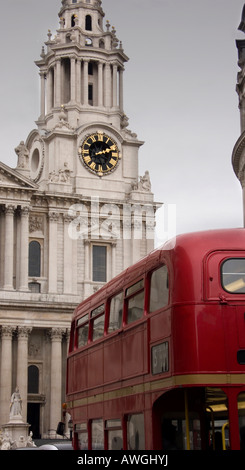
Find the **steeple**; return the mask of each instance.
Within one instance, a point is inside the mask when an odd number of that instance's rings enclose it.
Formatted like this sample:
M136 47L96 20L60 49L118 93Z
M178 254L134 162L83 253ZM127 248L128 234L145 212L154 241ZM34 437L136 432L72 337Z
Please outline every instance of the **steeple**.
M72 127L77 128L82 125L88 120L87 112L91 116L94 110L101 121L110 122L118 128L125 127L125 118L123 110L123 78L124 64L129 60L123 50L122 44L117 38L115 28L107 21L104 29L104 14L101 4L101 0L62 0L62 5L59 14L59 27L54 38L48 30L48 39L42 49L41 58L36 63L40 70L41 84L41 112L37 123L40 128L48 130L53 128L59 122L61 109L67 113L67 120Z
M129 59L124 52L122 44L117 37L116 30L105 17L101 0L62 0L59 14L59 26L54 35L48 30L47 39L42 48L40 60L36 61L41 78L40 97L41 109L37 124L38 129L33 130L27 138L26 145L29 156L31 179L39 184L42 190L57 193L74 193L88 197L93 196L108 197L108 187L104 180L110 181L110 196L122 201L132 196L135 201L139 197L138 151L143 142L138 140L136 134L128 129L128 119L124 112L123 97L123 84L124 66ZM144 201L153 201L153 195L150 190L144 191Z

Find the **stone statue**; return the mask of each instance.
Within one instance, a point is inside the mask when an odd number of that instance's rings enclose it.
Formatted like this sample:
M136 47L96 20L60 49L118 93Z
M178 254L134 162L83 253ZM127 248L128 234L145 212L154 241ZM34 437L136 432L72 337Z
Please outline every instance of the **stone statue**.
M145 171L145 175L142 177L140 177L139 186L138 184L138 189L141 191L150 192L151 190L151 183L149 173L149 171Z
M21 141L19 145L15 148L15 151L18 157L18 159L17 168L21 168L23 169L28 168L29 158L29 152L23 141Z
M18 418L22 420L22 400L19 392L19 388L17 386L15 390L11 397L10 408L10 421L14 418Z
M8 432L4 432L4 433L1 440L2 444L1 442L1 450L10 450L13 444L13 442Z

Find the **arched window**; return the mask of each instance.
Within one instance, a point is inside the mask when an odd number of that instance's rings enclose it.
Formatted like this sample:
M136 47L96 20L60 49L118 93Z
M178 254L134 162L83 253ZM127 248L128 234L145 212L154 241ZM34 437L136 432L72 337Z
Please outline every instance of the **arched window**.
M76 15L72 15L71 20L71 27L74 27L75 25L75 21Z
M29 245L29 276L34 277L40 277L41 273L41 247L39 242L35 241L31 241Z
M90 15L86 15L85 25L85 29L89 31L92 31L92 17Z
M72 3L77 3L77 0L72 0Z
M32 365L28 367L28 393L34 393L38 394L39 392L39 370L37 366L33 365Z

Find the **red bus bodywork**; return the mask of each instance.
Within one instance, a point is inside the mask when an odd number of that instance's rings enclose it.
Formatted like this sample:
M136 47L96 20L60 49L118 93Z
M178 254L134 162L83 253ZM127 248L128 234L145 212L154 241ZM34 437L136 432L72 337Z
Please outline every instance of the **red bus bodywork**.
M78 306L73 315L67 367L67 402L73 425L74 448L163 449L238 449L243 448L243 431L245 420L245 293L243 285L243 261L245 257L245 229L227 229L180 235L123 272ZM168 299L162 307L150 312L152 273L164 266L167 270ZM116 329L108 331L111 300L119 292L123 292L124 300L120 323ZM135 320L129 320L129 303L134 289L138 289L138 298L132 301L136 313L140 300L144 297L143 314ZM92 331L95 327L95 316L99 313L96 323L105 324L99 338ZM78 339L79 326L86 323L82 333L86 332L88 340ZM226 262L228 271L237 265L239 273L223 273ZM234 282L224 285L224 276L233 276Z

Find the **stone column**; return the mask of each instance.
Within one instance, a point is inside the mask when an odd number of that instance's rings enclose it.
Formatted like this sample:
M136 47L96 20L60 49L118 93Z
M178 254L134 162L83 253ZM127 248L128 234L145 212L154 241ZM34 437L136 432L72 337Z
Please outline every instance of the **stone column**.
M28 374L28 339L31 332L33 328L22 326L24 327L18 327L18 338L17 361L17 375L16 384L19 388L20 393L22 400L22 416L25 423L27 420L27 396Z
M83 104L87 106L88 104L88 60L84 60L83 65Z
M57 213L53 212L52 212L48 214L49 222L49 270L48 277L49 293L57 293L57 227L58 217Z
M49 113L50 112L52 108L52 104L53 84L53 70L54 69L50 68L47 74L47 113Z
M77 86L77 101L80 105L81 101L81 62L79 58L77 61Z
M51 394L50 405L51 403L50 412L50 430L51 436L55 437L58 423L61 419L62 411L62 336L65 331L60 328L52 328L50 333L51 339Z
M59 57L56 62L56 66L55 83L55 105L56 107L60 107L62 103L61 102L61 60Z
M104 63L100 62L98 64L98 106L101 107L103 106L103 64Z
M0 284L1 290L4 286L4 264L5 250L4 246L5 240L5 218L4 209L0 209Z
M21 211L20 242L20 284L19 289L22 291L28 291L28 269L29 247L29 206L21 207Z
M89 255L90 241L85 239L84 242L84 253L85 273L85 281L91 280L90 279L90 260Z
M40 117L43 118L44 118L45 114L45 74L44 72L40 72L41 89L40 102Z
M14 206L10 205L5 207L5 243L4 266L4 290L13 290L13 262L14 250L13 246L14 242Z
M119 105L120 111L124 112L123 111L124 106L123 97L123 75L124 69L121 67L119 71Z
M71 101L73 104L76 100L76 62L75 57L71 57Z
M111 269L111 276L112 278L116 276L116 246L117 246L116 242L113 242L111 245L111 254L112 252L111 260L112 264Z
M118 69L117 64L114 63L113 66L113 107L117 107L118 102L117 95L117 73Z
M104 84L105 82L105 106L107 107L111 107L111 65L108 63L106 63L105 68L105 79Z
M132 225L132 262L133 264L137 262L140 258L140 251L142 240L142 228L143 230L142 223L142 217L141 215L137 216L137 214L134 214L134 217Z
M10 400L12 392L12 336L15 328L11 326L4 325L1 329L2 343L1 354L0 377L0 425L6 424L9 420L9 411Z
M73 241L68 232L69 222L70 224L72 220L71 216L70 218L67 214L64 214L64 294L71 294L73 291L73 271L74 267L72 262L73 256Z

